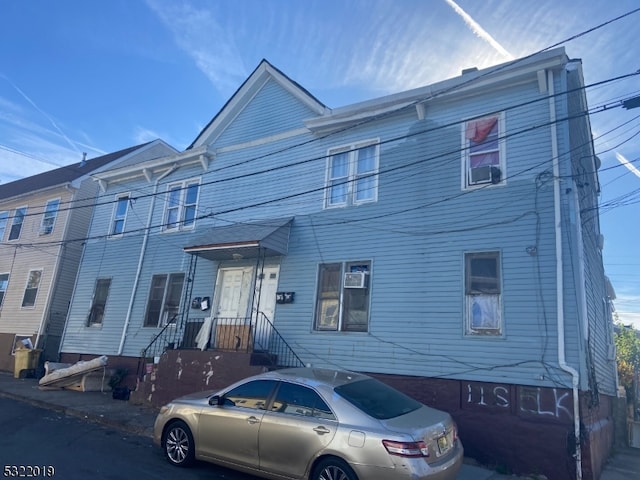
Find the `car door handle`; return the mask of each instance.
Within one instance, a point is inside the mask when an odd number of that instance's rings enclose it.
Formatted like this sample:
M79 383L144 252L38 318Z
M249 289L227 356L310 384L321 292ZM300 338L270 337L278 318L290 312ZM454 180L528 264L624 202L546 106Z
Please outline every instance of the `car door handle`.
M320 435L324 435L325 434L330 433L330 430L327 428L323 426L317 426L319 427L315 427L313 430Z
M247 421L249 424L254 424L259 423L259 419L254 416L252 416L248 418Z

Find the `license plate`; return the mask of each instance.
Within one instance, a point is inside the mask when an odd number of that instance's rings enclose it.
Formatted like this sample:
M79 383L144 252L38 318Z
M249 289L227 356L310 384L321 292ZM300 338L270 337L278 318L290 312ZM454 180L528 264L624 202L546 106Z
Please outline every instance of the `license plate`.
M437 443L440 455L441 455L447 452L451 447L451 443L446 434L437 439Z

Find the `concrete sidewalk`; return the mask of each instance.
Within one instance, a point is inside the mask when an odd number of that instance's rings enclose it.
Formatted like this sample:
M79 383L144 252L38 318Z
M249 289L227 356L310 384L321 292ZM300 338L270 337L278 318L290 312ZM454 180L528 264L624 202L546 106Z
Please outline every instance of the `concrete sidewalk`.
M80 392L62 389L56 390L40 390L36 378L16 379L8 372L0 372L0 396L26 402L38 407L49 409L63 414L80 418L133 434L151 437L154 422L157 410L148 406L135 405L127 401L113 400L111 392ZM640 479L640 449L629 448L618 452L610 459L600 480L623 480ZM532 479L537 477L521 477L499 474L494 471L474 465L472 459L466 459L457 480L505 480Z

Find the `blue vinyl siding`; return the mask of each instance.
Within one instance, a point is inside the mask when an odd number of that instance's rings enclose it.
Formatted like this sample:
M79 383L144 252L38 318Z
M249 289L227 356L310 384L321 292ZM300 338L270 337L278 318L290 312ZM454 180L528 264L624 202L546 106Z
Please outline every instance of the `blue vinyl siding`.
M564 311L566 360L581 373L582 388L587 388L584 328L580 313L580 293L576 286L578 258L575 222L580 220L572 197L572 135L565 120L550 125L549 101L532 75L532 80L498 88L483 95L427 101L424 120L418 119L415 107L407 108L327 135L301 134L267 142L270 136L301 129L316 114L275 81L268 81L209 148L216 154L205 172L200 165L177 169L157 187L162 193L170 182L200 178L201 184L195 230L162 234L157 227L150 232L126 336L124 355L137 356L157 329L142 327L151 277L157 273L187 272L190 258L182 249L208 228L232 223L294 216L287 255L268 260L280 266L278 290L295 292L295 303L276 305L275 327L305 363L363 371L569 388L571 377L558 367L558 309ZM87 243L62 350L112 354L117 349L122 335L143 239L143 232L105 240L112 218L113 205L97 206L90 233L97 238ZM318 273L321 263L371 261L369 324L367 332L323 332L313 331ZM375 139L380 141L377 201L353 207L324 209L327 154L332 148ZM503 334L496 337L470 336L465 331L464 253L498 251L500 255ZM504 118L506 167L504 184L468 190L462 186L464 120L500 111ZM564 290L564 305L557 305L552 128L557 134L559 152ZM588 279L587 316L598 358L592 360L604 379L605 319L597 312L603 285L594 285ZM165 196L136 198L127 215L126 231L144 229L152 203L152 226L163 223ZM102 276L113 277L104 323L101 329L84 328L95 278ZM200 258L194 279L194 296L213 296L218 263ZM593 251L594 242L585 242L585 277L602 277L601 261ZM153 186L140 180L118 184L107 195L132 191L132 197L153 192ZM569 112L568 102L561 96L555 100L556 116L562 120ZM555 73L555 91L567 89L564 70Z
M298 101L281 86L271 79L261 89L247 106L240 113L217 140L215 146L219 148L234 144L238 144L282 133L303 127L303 120L316 116L310 109Z

